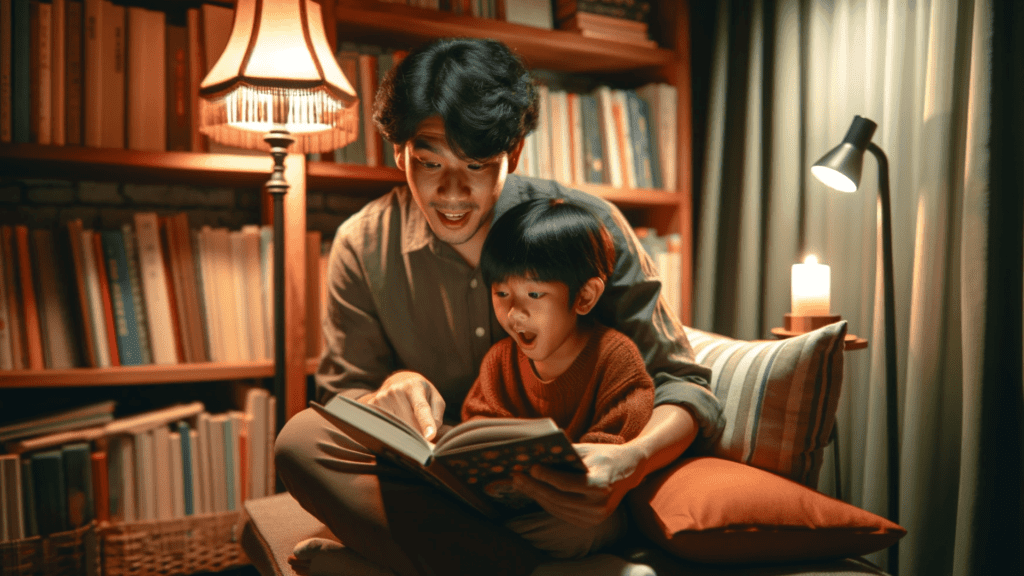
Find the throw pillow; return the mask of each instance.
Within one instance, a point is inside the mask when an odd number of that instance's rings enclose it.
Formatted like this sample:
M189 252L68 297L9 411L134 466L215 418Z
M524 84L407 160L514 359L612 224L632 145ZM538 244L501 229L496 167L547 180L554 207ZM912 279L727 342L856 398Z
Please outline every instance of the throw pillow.
M722 435L712 448L712 455L758 467L816 488L824 451L834 425L843 376L843 353L847 322L841 321L792 338L769 341L742 341L690 328L686 332L698 362L712 369L711 390L722 403L726 424Z
M906 534L906 530L891 521L771 473L746 465L714 457L698 457L685 460L653 475L629 494L629 501L636 524L646 536L668 551L684 559L707 563L778 563L821 560L864 555L889 547Z

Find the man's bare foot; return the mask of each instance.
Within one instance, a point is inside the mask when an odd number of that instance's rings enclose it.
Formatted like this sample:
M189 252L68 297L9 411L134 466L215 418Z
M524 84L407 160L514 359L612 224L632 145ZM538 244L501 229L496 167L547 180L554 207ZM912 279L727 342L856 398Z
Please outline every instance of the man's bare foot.
M646 565L632 563L611 554L598 554L583 559L555 561L539 565L530 576L657 576L652 568Z

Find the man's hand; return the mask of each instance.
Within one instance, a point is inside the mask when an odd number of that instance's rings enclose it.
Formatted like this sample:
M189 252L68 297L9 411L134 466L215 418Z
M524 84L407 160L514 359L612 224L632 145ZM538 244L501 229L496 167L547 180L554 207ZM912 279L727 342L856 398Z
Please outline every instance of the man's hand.
M391 375L384 381L379 389L360 398L360 402L380 408L408 423L419 430L426 440L433 441L442 422L446 403L434 386L421 374L410 371L400 371Z
M513 484L517 490L537 501L544 510L556 517L582 527L594 526L607 518L614 512L625 495L642 480L640 451L628 444L619 445L607 444L574 444L588 470L586 475L558 471L539 465L532 467L529 475L515 475Z

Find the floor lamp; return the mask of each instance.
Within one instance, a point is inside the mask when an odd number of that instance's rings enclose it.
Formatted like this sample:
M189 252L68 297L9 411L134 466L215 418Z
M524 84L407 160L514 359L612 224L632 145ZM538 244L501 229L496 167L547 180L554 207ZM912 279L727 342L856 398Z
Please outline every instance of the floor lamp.
M284 177L284 160L289 150L299 153L319 153L341 148L356 139L358 130L357 97L354 89L339 67L327 40L319 5L312 0L237 0L229 43L200 85L200 130L215 142L236 147L267 150L275 162L266 187L273 200L273 288L275 368L274 394L277 398L277 426L285 422L285 366L286 362L283 199L289 187Z
M888 162L885 153L870 140L877 126L873 121L856 115L850 127L840 144L826 154L811 167L812 174L825 185L843 192L854 192L859 187L864 151L870 151L877 159L881 210L884 310L885 345L888 468L889 472L888 495L889 519L898 524L899 506L899 474L896 340L891 219ZM889 548L888 570L895 575L898 570L898 550L896 543Z

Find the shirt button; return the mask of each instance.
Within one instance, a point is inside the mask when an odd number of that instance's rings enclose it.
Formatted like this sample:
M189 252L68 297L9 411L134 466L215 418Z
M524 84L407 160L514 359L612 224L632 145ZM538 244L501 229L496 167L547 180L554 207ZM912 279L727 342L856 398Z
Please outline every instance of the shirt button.
M477 327L475 331L476 336L478 337L482 337L484 336L486 332L484 328L482 327Z
M470 287L473 289L477 288L478 284L478 282L476 278L473 278L470 283Z

